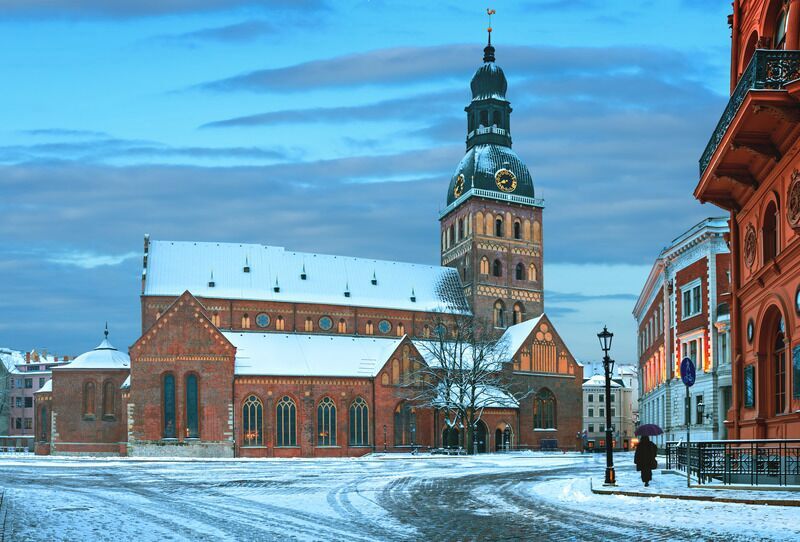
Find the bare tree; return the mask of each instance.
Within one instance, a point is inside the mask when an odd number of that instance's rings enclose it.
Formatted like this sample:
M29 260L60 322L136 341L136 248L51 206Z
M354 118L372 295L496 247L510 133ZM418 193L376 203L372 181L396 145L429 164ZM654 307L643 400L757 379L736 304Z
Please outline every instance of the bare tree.
M428 325L429 338L414 341L423 359L415 365L415 373L406 385L415 391L413 399L417 405L430 408L441 413L448 428L458 428L462 446L470 453L475 447L475 430L486 408L503 407L518 402L532 393L531 389L521 391L513 387L510 376L511 372L506 365L511 362L511 354L508 350L508 342L492 327L470 315L436 313Z

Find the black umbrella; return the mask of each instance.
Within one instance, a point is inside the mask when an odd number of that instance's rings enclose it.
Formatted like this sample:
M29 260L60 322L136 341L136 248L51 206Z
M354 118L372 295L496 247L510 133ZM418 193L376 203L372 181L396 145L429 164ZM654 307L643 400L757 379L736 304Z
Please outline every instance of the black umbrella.
M635 435L640 436L654 436L663 434L663 430L659 426L655 424L645 424L638 427L635 431Z

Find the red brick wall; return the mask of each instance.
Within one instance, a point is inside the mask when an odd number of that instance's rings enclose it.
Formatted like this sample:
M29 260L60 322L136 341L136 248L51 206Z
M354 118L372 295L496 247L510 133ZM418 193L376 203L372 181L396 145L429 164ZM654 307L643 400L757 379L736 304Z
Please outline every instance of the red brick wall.
M676 294L676 319L677 332L679 335L688 331L700 328L707 328L709 323L708 300L708 261L706 257L701 259L678 271L676 274L674 286ZM693 281L698 278L701 278L701 310L698 315L687 319L683 319L683 296L681 287Z

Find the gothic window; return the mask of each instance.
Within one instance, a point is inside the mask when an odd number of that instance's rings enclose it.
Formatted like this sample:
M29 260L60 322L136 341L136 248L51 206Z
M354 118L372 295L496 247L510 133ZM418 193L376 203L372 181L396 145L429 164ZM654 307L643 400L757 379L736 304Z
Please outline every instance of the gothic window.
M369 446L369 412L367 402L361 397L357 397L350 407L349 412L349 444L352 446Z
M103 394L103 418L114 418L115 387L114 383L109 380L104 383Z
M534 264L532 262L529 266L528 271L528 280L534 282L537 280L537 270Z
M492 124L498 127L502 127L502 115L500 111L494 111L492 117Z
M242 410L242 416L243 446L263 446L263 403L256 395L250 395L244 403Z
M552 429L556 428L556 403L555 396L548 389L544 389L539 392L534 400L533 406L534 412L534 429Z
M249 329L250 327L250 318L248 314L244 314L242 317L241 322L241 327L244 329Z
M177 433L176 428L175 379L173 373L168 373L163 376L162 385L162 399L163 421L163 438L176 438Z
M516 265L515 272L515 279L518 280L525 280L525 269L524 264L520 262Z
M186 375L185 384L186 434L186 438L199 438L198 393L198 377L194 374Z
M430 328L426 323L423 327L423 337L428 338L432 335L431 334Z
M498 237L503 237L503 222L502 218L499 217L495 219L495 236Z
M392 363L392 384L397 385L400 383L400 365L399 360L393 358Z
M394 440L395 446L405 446L414 444L415 440L416 424L416 413L414 408L407 402L403 402L396 407L394 415Z
M488 275L489 273L489 262L488 258L484 256L484 257L481 258L480 263L480 273L483 275Z
M513 309L513 324L517 324L522 322L524 318L524 309L521 303L515 303Z
M513 231L514 239L518 239L516 240L522 239L522 230L520 222L516 220L513 225Z
M297 445L296 434L296 406L293 400L289 396L285 396L276 404L276 447L291 447Z
M396 334L398 337L402 337L405 333L404 324L401 322L396 325Z
M95 417L95 409L96 391L95 384L93 381L89 381L84 384L83 392L83 415L86 417Z
M276 330L282 331L285 330L285 321L283 317L282 316L278 316L275 321L275 326Z
M505 308L504 304L501 300L497 300L494 305L494 315L493 319L495 327L499 327L500 328L505 327Z
M215 311L212 315L211 319L212 323L215 327L219 327L220 325L220 317L218 313L216 312Z
M374 334L374 326L372 321L367 321L365 328L365 334L370 335Z
M334 403L329 397L325 397L319 403L317 411L317 431L318 433L317 446L336 446L336 408Z
M763 262L766 263L776 257L778 253L777 216L777 209L774 202L770 202L766 209L763 222L762 234Z
M307 332L313 331L313 320L309 317L308 316L305 320L304 330Z
M493 276L497 277L501 277L502 275L502 264L499 259L497 259L493 262L492 271Z
M345 320L344 319L340 319L338 323L338 325L337 329L339 333L346 333L347 331L347 324Z

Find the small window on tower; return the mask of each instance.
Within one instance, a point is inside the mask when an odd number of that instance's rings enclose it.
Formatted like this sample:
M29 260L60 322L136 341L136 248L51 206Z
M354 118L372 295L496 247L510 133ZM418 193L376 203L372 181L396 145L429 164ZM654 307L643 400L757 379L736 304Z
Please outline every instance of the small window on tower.
M480 273L483 275L488 275L489 273L489 262L488 258L484 256L484 257L481 258L480 265Z
M502 275L502 265L500 261L501 260L495 260L493 264L492 272L493 276L497 277L501 277Z
M502 116L500 111L494 111L492 117L493 119L492 124L497 127L502 127L502 122L501 118Z
M488 115L488 111L485 110L480 112L480 125L484 127L488 126L489 122L488 120L489 116Z
M522 239L522 229L519 220L515 221L513 226L514 230L514 239Z
M503 221L500 217L495 220L495 236L499 237L503 237Z

